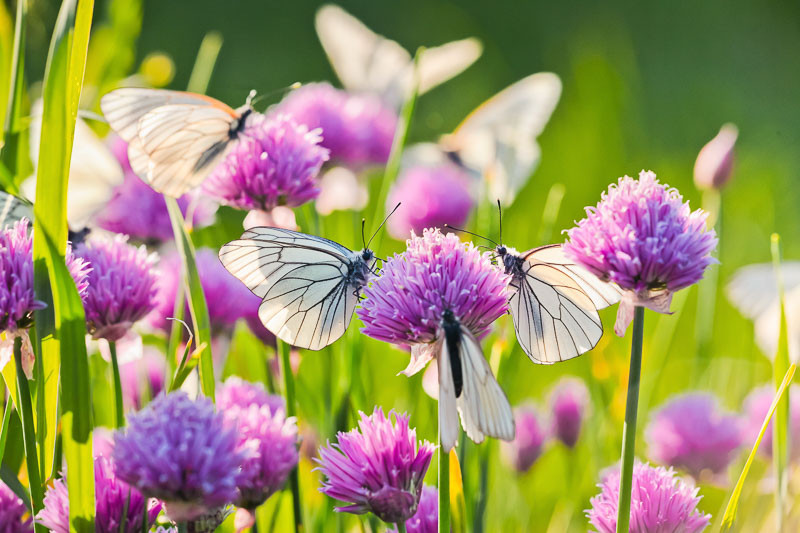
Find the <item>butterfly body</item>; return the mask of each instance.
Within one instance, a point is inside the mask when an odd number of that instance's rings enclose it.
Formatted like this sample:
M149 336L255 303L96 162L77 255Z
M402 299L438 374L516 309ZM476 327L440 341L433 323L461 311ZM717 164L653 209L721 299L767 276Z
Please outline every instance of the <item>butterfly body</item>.
M463 377L461 359L461 325L450 310L445 310L443 318L442 325L448 350L449 362L453 378L454 389L456 398L460 397L463 390Z

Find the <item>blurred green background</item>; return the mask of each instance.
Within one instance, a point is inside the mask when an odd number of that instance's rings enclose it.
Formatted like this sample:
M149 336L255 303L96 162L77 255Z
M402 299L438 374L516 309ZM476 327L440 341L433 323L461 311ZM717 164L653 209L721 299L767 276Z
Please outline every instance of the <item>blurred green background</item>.
M406 2L340 2L342 6L377 32L400 42L408 50L474 35L484 43L483 57L463 74L420 98L411 130L411 141L430 141L453 129L474 107L514 81L537 71L557 72L564 84L562 99L540 141L543 156L539 169L504 218L504 241L519 249L534 247L547 192L555 182L567 186L555 229L568 228L616 177L649 168L700 208L700 195L693 186L692 169L697 152L725 122L734 122L740 130L733 181L723 192L719 275L721 286L740 265L769 260L769 235L781 232L787 259L800 256L800 149L800 60L800 4L794 2L719 1L654 3L626 2L509 2L413 0ZM599 470L614 463L619 456L629 340L612 336L613 310L603 313L607 334L593 353L557 366L534 366L515 345L509 319L500 319L498 333L488 339L486 352L506 348L499 376L513 404L529 398L542 402L551 384L564 373L585 377L593 394L593 414L575 452L553 444L530 472L517 477L497 460L497 443L490 443L491 462L486 531L586 531L582 510L587 508ZM147 0L142 5L141 31L130 66L134 71L145 56L158 51L172 56L176 67L172 88L185 88L203 34L215 29L225 39L208 93L236 107L253 87L263 94L299 81L336 80L313 30L316 2L210 1ZM640 427L646 426L648 410L676 392L697 388L715 391L727 408L737 411L750 388L771 379L771 366L753 343L752 326L727 303L720 289L710 358L698 362L695 335L696 288L676 297L673 316L647 315ZM323 442L336 426L332 410L347 383L353 351L360 352L359 377L364 386L363 410L375 404L409 411L423 438L436 439L435 403L422 393L419 378L394 377L407 363L407 355L360 336L352 327L348 341L321 352L304 354L299 374L301 415L317 427ZM57 2L33 1L26 70L29 81L40 80ZM746 488L739 531L771 531L761 523L773 499L758 488L758 475L769 468L760 463ZM115 15L128 28L138 20L138 2L96 2L96 25ZM465 452L464 476L470 515L478 492L478 457L486 452L470 443ZM302 480L313 508L311 530L328 531L331 503L318 496L307 472ZM339 217L325 226L327 235L353 247L361 241L356 218ZM702 508L719 518L730 487L702 485ZM229 370L236 367L237 355L254 345L236 336ZM401 245L384 240L381 256ZM640 458L646 455L645 439L639 439ZM343 528L354 528L354 520L344 517ZM738 474L740 462L731 467L732 476ZM233 235L214 235L218 243Z

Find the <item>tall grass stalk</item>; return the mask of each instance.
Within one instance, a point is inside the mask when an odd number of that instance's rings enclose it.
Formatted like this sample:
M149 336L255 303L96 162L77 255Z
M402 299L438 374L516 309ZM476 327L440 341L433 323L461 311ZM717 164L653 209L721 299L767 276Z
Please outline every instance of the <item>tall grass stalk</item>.
M25 58L24 54L27 30L27 0L17 0L17 6L14 33L14 41L12 55L12 63L9 81L9 99L6 111L2 147L0 147L0 161L9 171L8 179L0 179L0 183L7 192L17 194L15 179L20 177L21 166L20 161L28 154L21 154L19 140L24 129L22 125L22 108L24 96L24 68Z
M297 416L297 411L295 391L296 390L294 377L291 365L289 345L277 338L276 343L280 359L281 372L283 376L284 386L284 396L286 401L287 417L293 417ZM299 484L299 464L290 472L290 486L293 497L293 509L295 532L298 533L303 530L303 520L301 498L301 494Z
M22 422L24 446L26 459L31 505L34 516L43 509L43 499L44 495L37 458L36 447L36 441L31 398L27 378L23 370L21 351L22 337L16 337L14 341L14 355L17 377L18 404L20 408L20 417ZM37 533L46 531L42 525L36 525Z
M114 423L116 428L120 428L124 426L124 410L122 388L120 371L117 353L116 343L113 341L108 341L111 358L114 387L115 410Z
M450 522L450 482L449 459L448 453L444 451L444 448L441 441L441 429L440 431L439 444L437 452L438 495L439 516L438 527L438 533L451 533ZM442 415L440 411L439 417L440 421ZM438 407L441 411L441 402Z

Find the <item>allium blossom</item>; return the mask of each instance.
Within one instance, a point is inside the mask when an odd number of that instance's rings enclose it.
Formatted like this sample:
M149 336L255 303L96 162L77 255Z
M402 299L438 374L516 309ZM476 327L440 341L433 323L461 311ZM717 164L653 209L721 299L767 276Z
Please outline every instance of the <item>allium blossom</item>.
M216 252L207 248L201 248L196 251L197 269L208 307L211 326L214 333L231 331L237 320L257 316L261 300L222 265ZM182 268L179 256L174 252L162 257L157 285L157 306L148 317L148 321L154 328L169 331L173 322L167 319L174 316L174 304L178 289L182 282ZM257 328L260 322L248 321L252 328Z
M352 504L336 508L337 511L359 514L371 512L385 522L394 523L408 520L416 513L422 492L423 480L431 461L435 447L427 441L416 442L416 430L409 428L409 417L391 412L386 417L381 408L376 408L371 416L361 413L359 428L345 433L340 431L337 436L338 443L320 447L319 469L326 478L320 490L329 497ZM396 420L392 424L392 414Z
M348 166L357 168L373 164L385 164L388 159L398 118L394 110L384 105L376 95L366 94L353 94L335 88L327 83L311 83L294 90L277 106L276 113L290 115L297 123L304 124L310 129L322 128L322 146L330 150L331 160Z
M501 443L501 451L504 462L520 473L527 472L541 455L546 441L549 435L538 408L530 403L515 408L514 414L516 433L513 441Z
M263 406L267 406L273 413L279 410L285 410L285 400L281 396L268 393L262 384L245 381L237 376L231 376L222 384L216 390L215 399L218 410L223 411L233 407L246 408L253 404L259 407Z
M130 166L127 153L128 144L118 137L111 144L111 149L124 169L124 181L114 189L111 198L102 210L95 215L95 223L100 227L111 232L127 235L133 240L150 243L170 240L174 236L164 197L149 186L133 172ZM217 205L206 196L191 192L180 197L177 202L184 217L191 221L194 227L207 226L213 222Z
M732 124L724 124L718 134L701 149L697 157L694 168L694 183L700 189L720 189L726 185L732 174L735 144L738 136L738 128Z
M95 530L99 533L118 533L122 531L129 533L137 533L143 529L142 518L147 517L147 527L154 522L161 509L161 503L151 503L137 490L118 478L115 474L111 461L105 457L94 457L94 468L96 509ZM66 478L62 478L55 481L44 497L44 509L36 516L36 521L55 533L69 533L69 499ZM124 527L120 520L124 511Z
M419 233L425 229L435 227L442 228L446 224L459 227L464 225L473 206L473 202L469 189L470 183L464 172L454 165L448 163L435 166L419 165L403 170L389 194L386 205L388 212L401 202L400 208L387 220L387 229L391 236L398 239L407 239L411 231Z
M35 298L33 283L33 257L32 253L33 237L28 231L29 221L25 218L0 231L0 334L0 370L13 358L14 339L18 336L22 338L22 360L24 373L30 378L32 374L34 357L27 331L32 325L34 312L45 307L44 302ZM89 267L83 260L74 256L71 249L71 244L67 244L65 259L67 267L82 298L86 296Z
M32 533L34 530L33 523L28 510L24 503L4 482L0 481L0 533Z
M277 206L296 207L317 197L319 193L316 178L322 166L329 158L328 150L321 145L320 131L297 123L286 115L277 114L269 117L259 115L250 120L241 141L228 153L224 161L217 167L203 184L204 190L226 204L240 209L268 211Z
M687 482L676 476L673 470L662 467L653 467L646 463L635 462L631 498L630 533L700 533L710 524L711 515L704 514L696 508L701 499L698 495L699 490ZM585 512L590 523L598 533L616 533L620 478L619 467L606 471L599 486L601 492L590 500L592 508Z
M742 441L740 420L736 415L724 412L719 406L717 398L709 393L698 392L685 394L671 399L654 413L646 429L646 436L649 446L648 457L657 462L685 470L698 480L703 471L707 470L713 474L722 474L734 458Z
M438 530L438 490L435 486L424 485L416 513L409 519L405 523L407 533L436 533Z
M167 362L163 353L159 350L150 346L143 348L142 358L120 364L120 372L124 406L129 409L138 410L143 407L146 398L155 398L164 390L167 367Z
M625 291L618 310L615 332L622 337L633 316L635 306L643 306L662 313L668 313L673 293L699 281L707 267L717 261L710 256L718 243L714 230L706 227L707 214L701 210L692 211L677 190L659 182L653 172L643 170L637 180L625 175L609 187L596 207L586 207L587 217L578 222L576 226L568 231L568 241L564 246L564 253L603 280L614 282Z
M581 379L573 377L567 377L560 380L550 392L549 403L552 419L551 429L553 436L571 448L577 444L584 418L589 405L589 393L585 384Z
M183 392L179 391L165 395L161 395L143 409L128 416L128 426L116 432L113 454L114 466L119 477L149 497L154 497L164 501L167 514L174 522L191 520L236 500L238 496L237 483L241 475L240 466L247 456L238 447L236 431L226 423L223 416L215 412L214 404L204 396L193 401Z
M76 254L90 264L89 285L84 305L88 332L96 339L104 338L110 341L116 341L123 337L135 323L145 317L155 306L157 276L155 270L157 255L148 253L144 245L137 248L127 243L127 236L117 235L113 237L93 237L76 247Z
M757 438L764 420L770 408L775 395L775 390L774 386L767 384L754 389L746 398L743 405L743 412L744 422L743 437L747 446L752 446ZM800 385L792 384L785 394L789 395L790 408L789 429L791 447L790 456L793 461L800 461ZM769 424L759 447L759 454L766 457L771 457L773 449L774 416Z

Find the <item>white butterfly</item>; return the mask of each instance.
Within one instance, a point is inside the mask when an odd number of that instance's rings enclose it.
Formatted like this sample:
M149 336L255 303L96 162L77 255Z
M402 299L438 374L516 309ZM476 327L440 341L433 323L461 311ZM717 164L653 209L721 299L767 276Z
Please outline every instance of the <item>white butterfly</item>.
M396 107L400 106L412 88L414 67L411 55L398 43L373 32L357 19L338 6L326 4L317 12L315 24L317 33L325 51L338 77L347 90L376 93L385 101ZM461 73L479 58L483 48L477 39L468 38L425 49L419 59L418 72L419 78L418 93L422 94Z
M33 212L31 204L11 194L0 190L0 229L4 229L13 225L22 218L26 218L31 221L33 220Z
M123 170L119 162L106 145L82 119L76 120L70 166L67 195L67 217L69 228L73 231L81 231L91 222L92 217L102 209L112 197L115 188L121 184L124 178ZM38 164L42 118L42 101L40 100L33 105L30 129L30 154L34 165ZM36 169L34 175L23 182L21 186L21 193L30 200L34 200L36 192Z
M248 117L254 112L250 104L253 92L245 105L235 110L218 100L199 94L158 89L122 88L106 94L101 100L101 108L112 129L129 144L128 153L131 166L135 173L157 191L177 198L199 185L210 174L232 146L239 140L247 124Z
M456 445L458 438L458 419L460 414L461 422L468 437L476 443L482 442L487 435L505 440L512 440L515 435L515 424L511 407L505 394L498 383L485 359L479 342L467 329L460 324L450 311L446 311L442 324L444 336L430 348L439 352L437 358L439 381L439 426L442 445L447 452Z
M777 350L780 322L780 309L777 283L772 263L747 265L738 270L727 286L727 296L741 314L754 321L756 342L763 353L773 358ZM785 307L790 359L794 362L800 361L800 261L791 261L782 263L782 273L785 295Z
M259 309L259 317L266 328L287 344L318 351L339 339L344 333L350 322L361 290L366 284L376 264L376 258L369 248L356 252L330 240L285 229L258 226L247 231L239 239L228 243L218 253L224 266L263 301Z
M594 348L602 336L603 326L597 311L618 302L623 292L616 285L602 281L591 273L566 257L560 244L539 247L521 254L500 244L495 250L503 264L506 274L513 276L509 287L514 291L509 300L509 307L518 340L523 349L534 363L550 364L574 358Z

